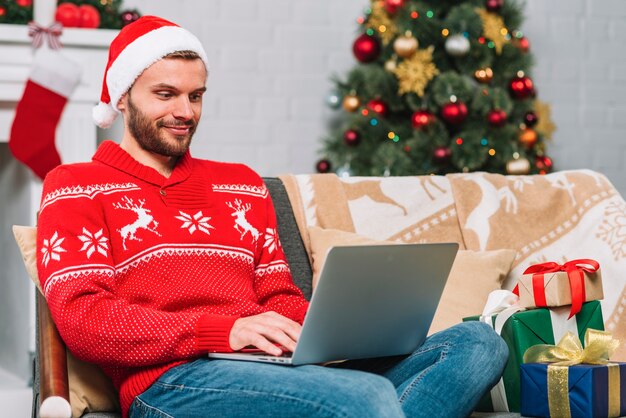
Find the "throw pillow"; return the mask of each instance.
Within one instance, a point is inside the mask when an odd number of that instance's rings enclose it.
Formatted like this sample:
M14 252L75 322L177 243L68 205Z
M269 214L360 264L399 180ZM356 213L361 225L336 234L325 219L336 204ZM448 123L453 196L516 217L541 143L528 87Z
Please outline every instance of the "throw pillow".
M76 358L67 350L68 381L70 394L70 404L72 408L72 416L78 417L88 412L112 412L120 410L118 395L110 379L96 365L84 362ZM27 271L30 278L41 292L41 286L38 278L36 250L36 243L37 227L13 226L13 232L24 262Z
M462 250L458 252L429 331L429 335L452 326L461 322L463 317L480 314L490 292L501 288L501 284L508 274L516 255L516 251L505 249L502 250L480 251ZM314 227L309 227L313 265L313 288L315 288L328 251L333 246L380 244L397 244L397 242L385 241L376 241L350 232Z

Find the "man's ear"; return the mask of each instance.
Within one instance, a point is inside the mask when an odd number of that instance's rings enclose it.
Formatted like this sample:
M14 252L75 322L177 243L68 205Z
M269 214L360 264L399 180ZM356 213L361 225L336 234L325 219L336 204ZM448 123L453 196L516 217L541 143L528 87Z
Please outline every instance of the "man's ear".
M123 94L118 102L117 107L118 110L122 111L126 110L127 106L128 94L128 92L127 92Z

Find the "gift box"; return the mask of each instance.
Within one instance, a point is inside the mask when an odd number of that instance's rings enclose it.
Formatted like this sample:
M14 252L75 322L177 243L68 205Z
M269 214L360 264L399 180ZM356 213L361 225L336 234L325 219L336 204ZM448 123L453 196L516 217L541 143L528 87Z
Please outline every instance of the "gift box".
M550 309L544 308L517 312L507 320L502 328L501 335L509 349L509 357L503 373L503 379L507 405L510 412L520 412L520 366L523 362L523 356L527 349L538 344L554 344L568 331L575 331L582 338L588 328L603 330L604 328L600 303L597 300L583 304L579 313L568 320L569 307ZM481 400L475 410L482 412L494 412L492 395L488 392ZM464 321L473 320L481 320L480 316L464 318ZM496 314L490 318L493 325L496 321Z
M555 307L571 305L571 314L576 314L584 302L603 299L602 279L599 264L593 260L584 259L570 261L562 265L555 263L545 263L531 266L525 271L523 276L518 282L519 306L528 308L541 307Z
M617 363L605 365L588 365L558 366L542 363L530 363L521 365L521 416L538 417L605 418L626 416L626 363ZM564 380L567 373L567 385L559 387L554 381ZM554 378L549 382L549 376L552 372Z

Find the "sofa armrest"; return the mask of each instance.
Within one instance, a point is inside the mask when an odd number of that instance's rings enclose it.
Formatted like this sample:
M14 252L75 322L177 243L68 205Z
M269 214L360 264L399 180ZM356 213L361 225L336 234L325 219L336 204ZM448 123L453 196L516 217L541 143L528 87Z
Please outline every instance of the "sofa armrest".
M40 371L39 382L40 386L39 397L42 403L39 409L40 418L65 416L71 418L71 407L69 401L69 391L66 348L53 321L45 299L41 293L37 291L37 309L39 325L39 363Z

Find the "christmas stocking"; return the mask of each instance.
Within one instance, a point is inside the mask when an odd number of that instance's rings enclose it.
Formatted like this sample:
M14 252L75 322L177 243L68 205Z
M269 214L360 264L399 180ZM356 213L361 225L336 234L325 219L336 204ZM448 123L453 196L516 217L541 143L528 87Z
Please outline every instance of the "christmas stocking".
M63 110L68 99L80 81L81 71L80 67L57 51L51 50L44 46L37 51L29 77L22 97L16 108L15 116L10 133L9 146L15 158L25 164L38 176L43 179L48 172L61 163L60 157L55 145L55 132Z

